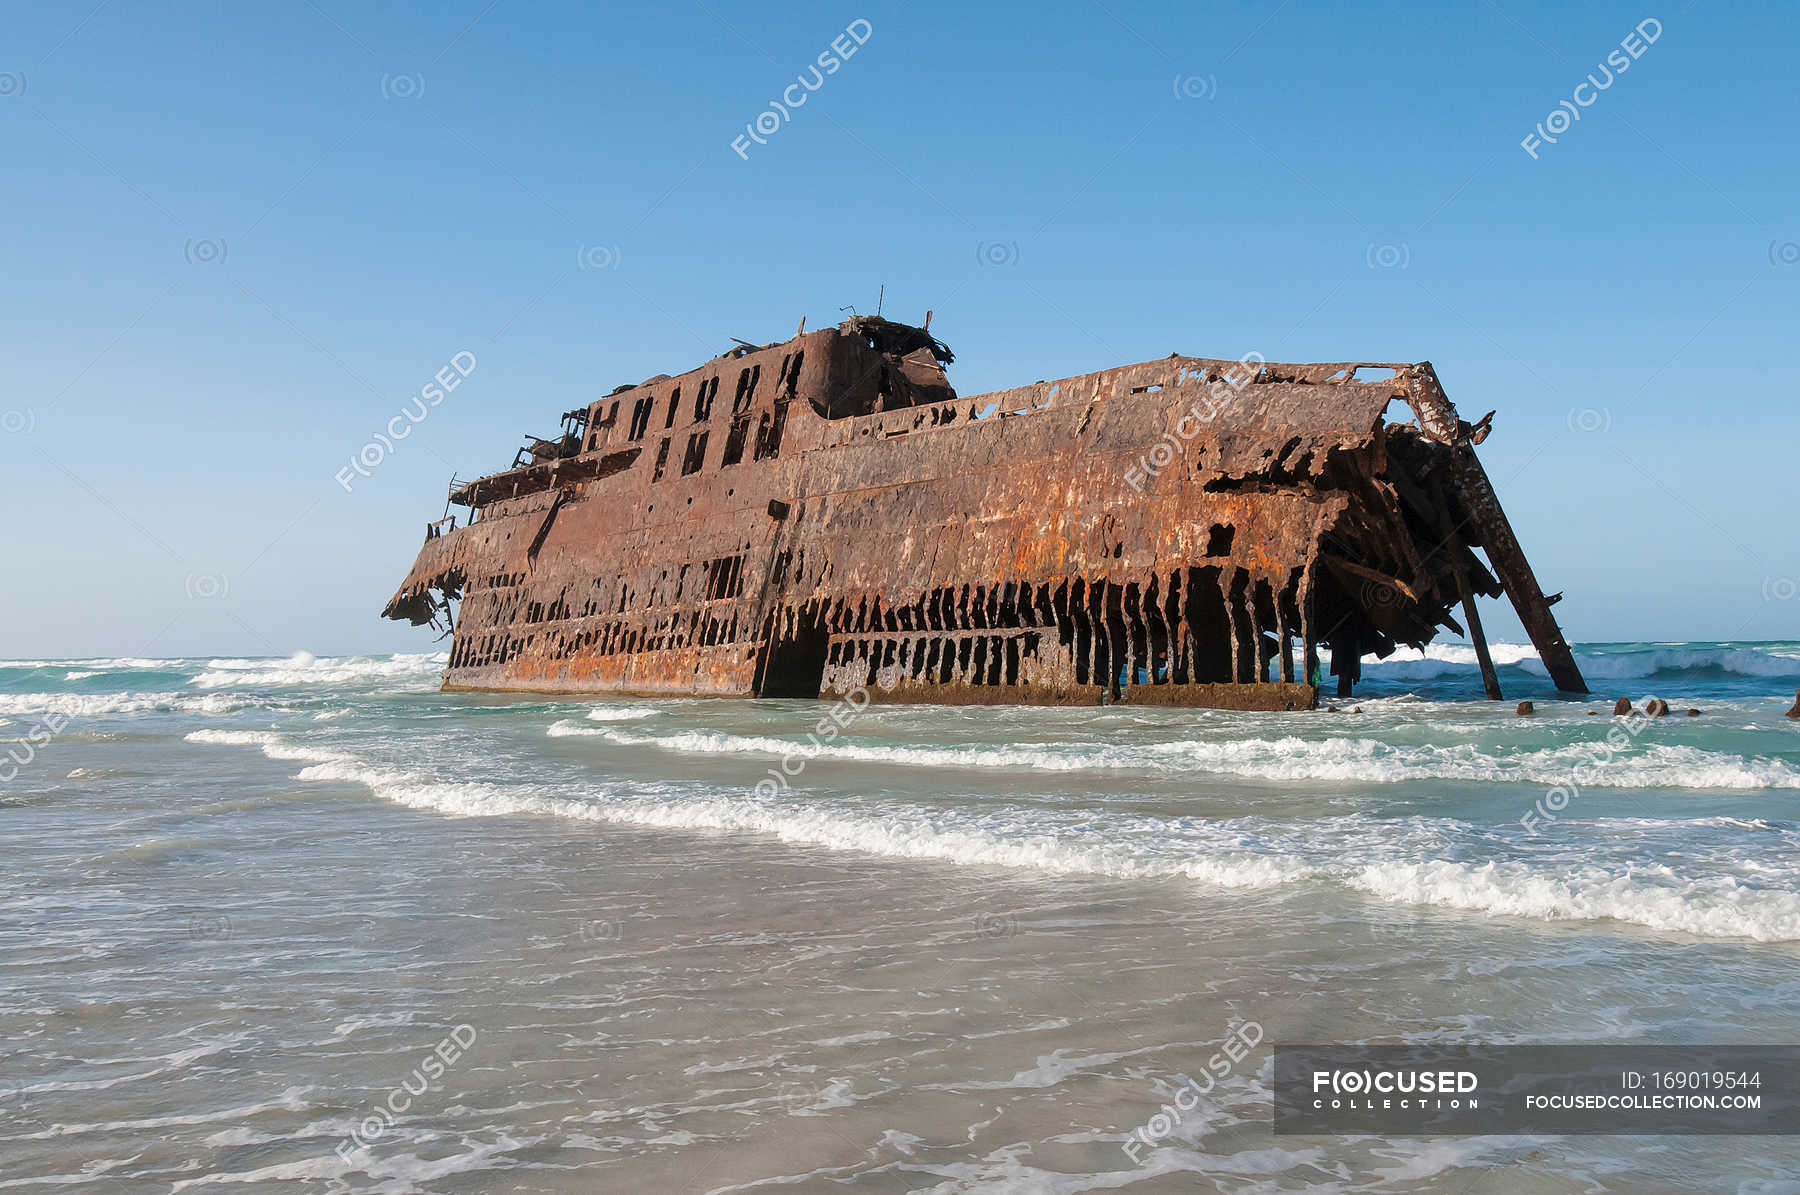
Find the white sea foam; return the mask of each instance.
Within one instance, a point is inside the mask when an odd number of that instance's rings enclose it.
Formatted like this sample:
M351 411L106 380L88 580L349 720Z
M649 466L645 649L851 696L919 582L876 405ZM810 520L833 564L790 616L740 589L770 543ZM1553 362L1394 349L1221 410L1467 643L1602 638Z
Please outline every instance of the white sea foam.
M1402 647L1384 661L1370 654L1364 658L1362 668L1366 676L1408 680L1425 679L1477 668L1478 663L1473 647L1450 643L1429 644L1423 651ZM1528 644L1492 643L1489 652L1497 668L1513 665L1541 666L1535 649ZM1326 661L1330 660L1329 650L1322 653Z
M777 806L749 795L613 794L573 797L540 788L473 781L442 781L372 765L351 755L293 745L271 731L209 731L188 734L191 742L258 746L269 758L317 761L299 773L300 779L344 781L366 785L380 797L405 805L463 816L538 814L666 828L741 831L770 834L782 840L898 857L1125 877L1183 876L1226 887L1262 887L1288 882L1309 869L1294 859L1242 850L1197 858L1185 851L1154 851L1120 842L1061 840L1051 834L1029 834L1010 826L956 825L955 819L922 812L887 810L859 813L815 805Z
M598 706L589 710L585 715L587 719L598 722L631 721L657 716L659 711L651 707L635 706Z
M603 707L588 711L586 718L595 722L609 723L641 720L657 716L659 711L645 707ZM554 723L546 729L546 735L553 738L570 737L602 737L608 732L602 727L585 725L565 718Z
M1745 648L1710 647L1706 648L1673 647L1641 652L1614 654L1579 654L1577 661L1585 675L1591 679L1631 679L1669 672L1692 672L1711 671L1754 677L1800 677L1800 658ZM1541 662L1535 670L1542 671Z
M257 746L269 759L282 761L339 762L355 758L344 753L327 749L290 743L271 731L255 731L203 729L191 732L184 736L185 741L198 744Z
M77 658L21 660L0 660L0 669L73 668L86 668L104 671L127 670L171 670L181 668L184 662L176 658L160 659L129 657L113 658Z
M349 1137L358 1122L350 1118L333 1118L307 1126L318 1135L318 1154L244 1170L223 1170L177 1180L168 1189L175 1194L196 1187L204 1190L225 1187L252 1189L259 1185L325 1185L343 1187L347 1175L364 1174L377 1181L356 1184L357 1188L397 1195L443 1190L445 1180L454 1175L509 1168L508 1154L538 1145L542 1137L520 1137L501 1132L497 1141L472 1143L446 1154L437 1133L405 1127L395 1130L393 1138L382 1141L383 1149L355 1153L349 1163L335 1154L334 1147ZM416 1135L419 1152L413 1152L403 1142Z
M1576 651L1576 662L1589 680L1629 680L1676 672L1716 672L1751 677L1800 677L1800 657L1776 649L1762 650L1715 645L1700 647L1667 645L1659 647L1613 651ZM1473 646L1438 642L1423 649L1402 648L1383 661L1371 655L1363 658L1364 675L1393 680L1423 680L1478 668ZM1525 644L1495 643L1489 646L1496 667L1516 666L1535 675L1548 676L1535 648Z
M1266 887L1289 882L1309 871L1302 863L1284 857L1238 852L1211 856L1147 855L1120 843L1062 841L1052 835L1022 836L980 826L960 827L927 814L892 811L859 813L819 806L771 805L748 797L689 796L672 799L645 799L619 795L573 798L536 790L470 782L438 782L345 760L305 768L299 778L364 783L380 796L401 804L465 816L539 814L680 830L718 830L768 834L783 841L901 858L942 860L962 864L1027 868L1058 873L1135 877L1186 877L1222 887Z
M1366 866L1351 882L1354 887L1395 902L1429 904L1544 920L1616 920L1707 937L1739 937L1762 941L1800 940L1800 896L1791 892L1749 889L1728 878L1671 884L1584 867L1570 874L1547 875L1521 864L1490 861L1481 865L1443 860L1381 862Z
M695 730L658 733L611 727L588 728L562 722L548 729L551 736L590 735L621 745L651 747L678 754L735 755L834 760L971 770L1004 769L1047 772L1126 770L1182 774L1197 772L1276 781L1311 780L1380 783L1446 779L1557 785L1573 782L1590 788L1800 789L1800 770L1777 759L1752 759L1685 746L1647 742L1619 753L1603 766L1604 746L1600 741L1497 755L1470 744L1399 745L1368 738L1305 739L1297 736L1180 741L1127 745L1092 743L989 745L912 745L860 740L813 741Z
M376 765L342 752L291 743L272 731L201 730L187 736L191 742L257 746L270 758L304 762L299 779L356 783L394 803L461 816L542 815L670 829L752 832L795 843L897 858L1126 878L1185 878L1222 888L1259 889L1306 881L1344 885L1395 903L1431 904L1541 920L1618 920L1660 930L1762 941L1800 940L1800 895L1784 890L1750 888L1734 878L1685 879L1664 868L1613 871L1592 864L1535 866L1515 861L1478 863L1418 858L1434 842L1453 850L1460 823L1335 818L1283 834L1230 823L1119 814L1098 831L1092 823L1057 826L1015 809L980 812L865 806L850 808L824 800L709 793L680 788L572 793L545 786L441 780Z
M17 694L0 694L0 712L16 714L63 714L78 718L124 713L175 712L214 715L229 713L252 704L249 699L219 694L197 695L174 692L131 692L106 694L33 693Z
M339 685L370 681L413 682L408 688L419 689L436 688L437 679L449 659L446 653L401 654L390 657L351 656L319 658L303 651L285 660L255 659L213 659L191 683L200 688L313 685Z

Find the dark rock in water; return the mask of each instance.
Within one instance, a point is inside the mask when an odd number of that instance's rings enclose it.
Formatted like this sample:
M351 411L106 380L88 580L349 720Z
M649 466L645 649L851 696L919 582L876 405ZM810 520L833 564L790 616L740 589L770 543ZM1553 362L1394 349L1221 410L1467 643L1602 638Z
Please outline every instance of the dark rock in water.
M1528 700L1519 702L1516 710L1517 716L1529 716L1535 713L1534 703Z
M1687 711L1687 717L1697 717L1701 715L1702 711L1697 708L1689 708Z
M1328 705L1326 708L1326 712L1339 712L1338 708L1334 705Z
M1354 707L1352 712L1358 714L1362 713L1362 707ZM1797 694L1797 697L1800 697L1800 694Z
M1643 710L1644 716L1654 718L1667 716L1669 710L1666 701L1652 697L1646 704Z
M1599 716L1599 711L1593 711L1591 710L1587 712L1587 716Z
M1613 712L1615 716L1622 716L1630 714L1633 708L1630 698L1621 697L1616 703Z
M1786 716L1790 718L1800 719L1800 690L1796 690L1796 698L1794 706L1788 711Z

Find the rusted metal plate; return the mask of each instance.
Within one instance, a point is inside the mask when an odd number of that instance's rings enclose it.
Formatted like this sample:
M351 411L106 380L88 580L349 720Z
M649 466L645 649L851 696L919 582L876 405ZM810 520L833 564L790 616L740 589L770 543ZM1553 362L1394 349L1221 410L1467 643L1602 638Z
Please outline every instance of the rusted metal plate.
M566 417L564 438L527 445L531 463L457 487L451 500L471 508L470 525L431 534L385 614L421 623L455 615L448 687L586 692L814 696L863 688L894 701L1077 703L1116 701L1271 709L1312 707L1318 678L1307 673L1321 643L1342 663L1340 692L1355 682L1359 654L1430 641L1471 588L1510 593L1563 688L1581 687L1540 591L1430 364L1265 364L1177 356L961 399L943 374L951 353L922 329L866 317L770 346L745 346L683 374L624 388ZM1388 423L1385 414L1395 399L1412 405L1415 423ZM1487 549L1496 580L1472 547Z

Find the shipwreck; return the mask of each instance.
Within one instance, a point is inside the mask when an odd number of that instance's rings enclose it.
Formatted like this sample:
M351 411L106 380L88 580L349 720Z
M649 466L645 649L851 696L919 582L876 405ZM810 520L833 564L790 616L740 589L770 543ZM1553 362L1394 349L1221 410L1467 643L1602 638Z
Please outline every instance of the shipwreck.
M530 439L506 470L452 485L448 503L468 510L428 525L420 553L383 614L451 634L446 689L826 698L862 689L878 700L956 703L1136 703L1270 710L1313 708L1323 685L1322 648L1340 696L1352 693L1363 656L1428 644L1443 627L1472 639L1488 697L1501 697L1474 600L1508 596L1559 690L1586 692L1581 674L1475 452L1491 423L1462 421L1429 362L1293 364L1174 356L963 398L947 379L953 353L929 331L930 313L921 327L864 315L778 343L739 346L678 376L658 375L563 414L558 435Z

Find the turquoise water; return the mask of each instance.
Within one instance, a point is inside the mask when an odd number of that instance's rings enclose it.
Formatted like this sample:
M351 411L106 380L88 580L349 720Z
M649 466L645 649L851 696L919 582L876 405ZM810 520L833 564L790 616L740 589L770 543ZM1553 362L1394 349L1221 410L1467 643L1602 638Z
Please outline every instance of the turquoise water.
M1800 723L1783 717L1800 685L1800 644L1619 644L1580 648L1593 699L1558 701L1528 649L1496 645L1507 703L1485 703L1466 648L1366 664L1366 683L1337 713L1257 714L1132 708L989 709L706 700L522 700L436 692L443 656L0 662L0 811L10 849L0 936L0 1183L124 1185L133 1189L455 1190L818 1189L1440 1189L1481 1182L1503 1190L1793 1189L1800 1151L1785 1139L1295 1139L1269 1133L1267 1046L1139 1161L1120 1148L1235 1027L1254 1020L1274 1040L1800 1042ZM1666 698L1678 716L1652 721L1612 717L1613 698ZM453 1032L469 1043L430 1077L418 1063ZM404 1114L370 1112L405 1082Z

